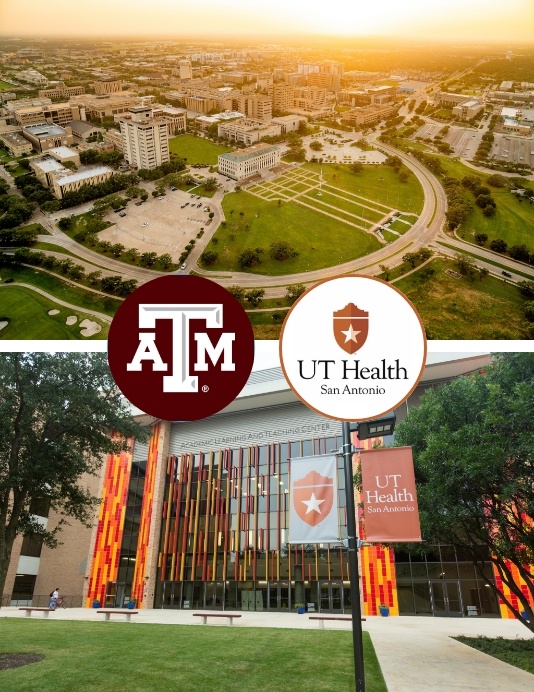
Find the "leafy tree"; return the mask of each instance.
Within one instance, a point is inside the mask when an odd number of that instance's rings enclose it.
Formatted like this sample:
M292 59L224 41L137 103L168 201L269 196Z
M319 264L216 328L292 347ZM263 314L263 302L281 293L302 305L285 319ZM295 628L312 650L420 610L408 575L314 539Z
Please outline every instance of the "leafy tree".
M62 217L57 223L58 228L63 231L67 231L71 229L73 224L71 218L67 217Z
M287 287L285 298L290 301L295 302L306 290L305 286L301 282L296 284L292 284Z
M486 373L464 377L425 393L419 406L411 409L396 430L396 444L413 446L422 533L425 541L423 548L437 542L448 544L469 555L480 577L508 606L520 622L534 632L534 613L528 599L534 600L534 575L531 567L534 562L534 466L532 462L534 379L534 353L503 353L496 356ZM493 567L514 598L507 596L499 583L488 578L488 567ZM516 568L526 585L526 594L513 578L512 568ZM526 610L528 621L519 615Z
M314 150L315 151L321 151L323 148L323 144L320 142L316 140L313 140L309 145L310 149Z
M488 235L485 233L480 232L476 232L475 235L475 242L479 245L484 245L488 239Z
M281 261L294 258L298 256L299 252L295 250L291 244L286 241L276 241L271 244L269 253L271 258Z
M385 277L384 277L386 281L389 281L390 272L390 268L386 265L384 264L380 264L382 265L379 265L380 270L385 274Z
M157 261L158 265L162 268L160 269L166 270L172 266L173 264L173 260L172 256L168 253L167 253L160 255Z
M140 264L145 267L150 267L154 265L158 257L156 252L146 252L141 255L140 260Z
M204 187L206 191L212 191L216 189L217 189L218 185L217 179L214 177L210 177L204 182Z
M128 449L127 439L132 437L144 441L147 436L144 429L132 421L127 407L110 374L104 353L0 353L0 591L3 592L14 541L18 535L41 537L46 546L55 547L58 542L58 533L70 517L90 527L98 499L90 495L82 480L84 474L97 474L102 464L103 455ZM56 528L48 531L30 512L31 503L36 501L46 502L63 517ZM110 438L111 429L120 435Z
M111 246L110 250L111 252L114 257L119 258L122 254L125 249L125 246L119 243L117 243Z
M92 285L97 285L100 281L102 275L102 271L98 270L90 273L86 277L88 282Z
M238 257L238 264L243 268L248 267L252 267L261 264L261 256L265 250L259 247L254 249L250 248L245 249Z
M476 266L474 260L470 257L466 255L460 254L456 254L455 262L459 272L464 276L472 280L474 279L477 272Z
M488 204L482 210L483 214L487 217L491 217L495 216L496 212L496 209L494 205Z
M490 249L491 249L496 252L503 253L505 253L507 249L507 242L501 239L496 239L490 242Z
M526 318L530 323L534 322L534 301L528 301L524 306L524 313Z
M207 266L213 264L217 261L218 257L218 253L212 250L205 250L200 256L200 261Z
M228 292L232 295L239 301L243 301L245 296L245 289L237 285L234 285L227 288Z
M101 279L101 289L109 293L113 293L116 292L122 281L120 276L117 275L113 276L107 276Z
M353 173L357 174L362 172L363 170L363 164L359 162L355 162L350 165L350 169Z
M529 299L529 300L534 299L534 281L529 281L526 280L518 282L517 286L519 290L520 294Z
M528 249L524 243L520 245L516 245L512 246L509 250L509 255L514 259L525 262L528 262L530 257L530 253Z
M265 289L251 289L245 293L245 300L255 307L257 307L261 302L265 294Z

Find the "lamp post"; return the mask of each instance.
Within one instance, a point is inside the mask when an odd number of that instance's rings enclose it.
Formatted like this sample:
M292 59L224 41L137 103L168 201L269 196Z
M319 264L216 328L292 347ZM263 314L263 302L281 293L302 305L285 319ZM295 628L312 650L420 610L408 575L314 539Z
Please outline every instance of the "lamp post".
M393 434L396 418L394 411L390 416L379 419L358 423L342 422L342 444L344 463L347 521L349 574L352 611L352 625L355 674L355 692L365 692L365 684L363 650L363 638L361 622L361 609L359 584L358 545L353 484L352 461L353 454L358 450L352 447L350 433L356 431L360 441L371 438L389 435Z

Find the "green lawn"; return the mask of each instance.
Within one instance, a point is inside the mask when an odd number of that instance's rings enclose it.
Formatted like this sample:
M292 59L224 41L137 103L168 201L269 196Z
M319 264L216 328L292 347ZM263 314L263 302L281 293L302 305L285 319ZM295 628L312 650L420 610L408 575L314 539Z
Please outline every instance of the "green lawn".
M481 636L477 637L455 636L454 639L507 663L534 674L534 639L506 639L502 637L492 638Z
M187 165L202 163L202 164L217 165L218 161L218 155L232 150L232 148L219 145L205 139L191 135L183 134L169 140L169 145L170 151L187 160Z
M311 209L292 202L283 202L280 206L275 202L265 201L243 191L224 196L223 207L227 221L226 229L220 226L207 248L219 252L219 259L209 268L215 271L243 271L237 262L237 256L247 248L263 247L262 264L248 270L259 274L278 275L296 273L336 265L376 251L382 246L375 237ZM271 243L279 240L286 240L300 253L298 257L284 261L271 260L268 251Z
M13 84L9 84L9 83L2 80L0 80L0 91L11 91L16 88Z
M530 250L534 252L534 237L533 233L534 221L534 204L524 199L521 203L508 190L504 191L492 189L492 195L497 205L495 217L489 218L484 215L481 209L475 205L467 220L463 223L460 235L474 243L474 232L482 232L488 235L487 246L494 239L499 238L505 240L509 247L518 244L526 244Z
M123 302L111 296L106 297L69 284L59 278L33 268L25 267L13 268L3 267L0 271L1 282L13 277L17 282L30 284L38 287L64 301L88 310L92 310L112 316Z
M117 691L126 689L130 692L176 690L231 692L293 690L297 692L354 690L352 636L350 632L258 628L216 627L92 622L44 621L2 618L3 636L0 645L0 652L38 653L45 656L44 660L22 667L0 672L2 689L6 692L70 692L74 690ZM364 650L367 692L387 692L369 635L364 632Z
M0 322L7 318L9 324L0 331L0 340L53 339L71 340L76 339L107 339L109 325L85 313L78 312L55 303L29 289L16 286L2 286L0 290ZM101 325L102 331L92 337L81 337L79 323L85 319L91 319ZM66 325L66 318L75 314L78 318L78 323L70 326ZM59 309L60 313L56 315L48 315L48 310Z
M343 210L362 218L353 220L356 224L360 223L361 219L365 219L368 223L363 225L371 225L381 220L388 213L384 211L380 213L365 206L358 204L356 199L342 198L339 192L333 191L336 194L330 194L324 188L319 198L318 191L314 190L304 195L302 199L308 203L316 202L317 204L330 205L326 210L335 214L335 210L330 208L332 206L339 210Z
M38 223L32 223L25 226L20 227L18 230L35 230L41 235L51 235L51 234L42 224ZM35 247L39 244L37 243L32 247Z
M409 212L420 213L423 207L424 196L422 188L414 174L410 172L409 178L406 183L400 183L398 174L391 167L383 165L364 165L362 172L357 174L352 173L349 166L338 164L320 164L308 163L303 166L319 174L322 166L323 181L335 187L357 194L385 205L390 208L394 208Z
M395 283L395 287L403 291L414 304L424 323L429 339L527 339L528 335L523 329L524 320L523 313L524 300L514 286L492 277L486 277L483 281L477 280L471 284L466 278L456 279L446 274L445 269L449 268L455 270L454 262L437 258L422 269ZM425 278L421 275L429 265L436 271L431 278Z

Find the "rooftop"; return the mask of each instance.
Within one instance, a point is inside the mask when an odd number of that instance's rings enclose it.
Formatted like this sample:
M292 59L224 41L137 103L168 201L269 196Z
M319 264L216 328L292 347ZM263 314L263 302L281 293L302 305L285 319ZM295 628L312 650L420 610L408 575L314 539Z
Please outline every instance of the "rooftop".
M68 123L68 125L73 131L78 133L83 134L88 131L94 130L95 126L88 122L77 120L73 120Z
M23 131L24 131L34 136L39 138L43 138L56 135L57 136L63 136L67 134L65 129L63 127L53 124L39 124L37 125L28 125L23 127Z
M48 150L53 153L62 158L76 156L78 152L66 146L60 146Z
M79 171L67 176L60 178L56 181L58 185L62 185L90 178L99 175L113 172L110 168L106 166L98 166L83 171Z
M237 162L241 162L255 157L259 155L276 151L280 151L280 148L266 143L260 143L250 147L234 152L225 153L220 155L219 158L223 158Z
M56 170L65 170L61 163L51 157L47 157L42 159L32 160L32 164L37 166L44 172L50 172Z

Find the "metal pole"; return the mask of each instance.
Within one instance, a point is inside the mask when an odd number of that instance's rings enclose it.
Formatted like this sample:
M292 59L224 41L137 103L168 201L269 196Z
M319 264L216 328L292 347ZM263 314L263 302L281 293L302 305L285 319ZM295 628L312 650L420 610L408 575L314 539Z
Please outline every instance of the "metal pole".
M353 478L352 469L352 445L350 437L350 426L349 422L342 422L342 435L345 479L346 501L348 544L348 557L351 599L352 607L352 622L353 644L355 671L355 692L365 692L365 684L363 650L363 639L361 623L361 614L357 544Z

